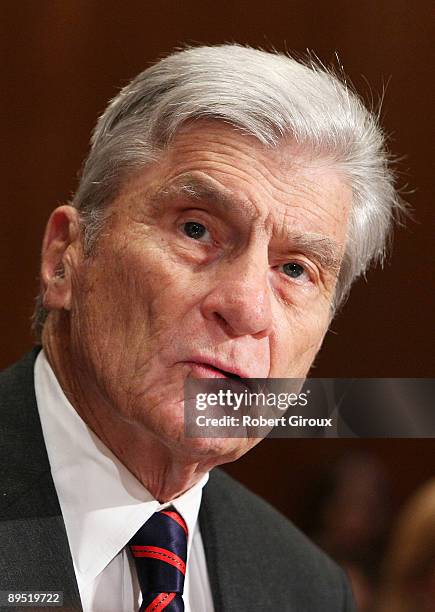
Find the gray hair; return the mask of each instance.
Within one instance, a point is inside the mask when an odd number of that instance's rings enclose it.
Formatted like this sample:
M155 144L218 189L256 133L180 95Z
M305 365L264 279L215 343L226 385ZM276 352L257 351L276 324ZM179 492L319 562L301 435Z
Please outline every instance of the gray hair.
M121 188L129 173L154 161L186 121L204 118L220 120L255 138L266 146L277 147L284 138L290 137L311 150L314 155L330 160L342 172L352 189L353 199L346 249L338 280L334 304L335 308L343 302L353 281L367 270L370 263L383 262L393 221L404 207L394 187L394 179L383 133L376 114L367 109L345 80L312 59L303 62L279 53L273 53L233 44L187 48L174 53L139 74L112 100L98 122L91 138L91 146L72 205L80 211L83 225L85 252L89 256L105 218L105 212ZM34 330L40 334L47 313L39 297L34 318Z

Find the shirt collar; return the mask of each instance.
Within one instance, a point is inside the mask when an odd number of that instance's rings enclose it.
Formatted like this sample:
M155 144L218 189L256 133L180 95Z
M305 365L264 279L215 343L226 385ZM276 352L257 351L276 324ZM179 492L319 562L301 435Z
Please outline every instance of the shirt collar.
M43 351L40 351L35 363L35 387L37 403L52 474L66 528L74 566L82 584L86 584L95 578L119 552L142 525L157 511L172 504L183 517L188 527L188 557L197 522L203 487L209 478L207 473L192 488L171 502L160 504L150 493L116 457L90 429L72 406L63 392Z

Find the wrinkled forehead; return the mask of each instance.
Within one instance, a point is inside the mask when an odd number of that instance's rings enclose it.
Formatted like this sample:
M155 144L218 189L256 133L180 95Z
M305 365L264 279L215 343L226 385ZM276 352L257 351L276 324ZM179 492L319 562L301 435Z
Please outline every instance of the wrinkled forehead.
M244 215L247 223L268 219L295 231L330 235L331 239L344 239L351 199L351 191L339 170L326 155L315 155L312 150L289 139L283 139L278 147L265 146L253 137L242 133L234 128L215 121L199 121L184 127L178 132L168 147L153 164L138 171L122 186L120 203L124 208L126 203L131 207L146 205L160 211L172 202L182 200L191 207L206 205L221 213Z
M321 147L316 143L297 141L292 134L283 134L276 144L261 143L257 137L234 125L215 119L198 119L186 121L177 131L162 151L169 164L176 167L183 162L188 163L195 155L202 154L205 159L215 159L220 156L224 159L226 155L233 158L234 165L242 164L247 161L253 174L259 173L259 177L265 181L279 180L281 172L284 177L295 176L299 173L304 173L310 170L320 170L334 172L344 180L335 161L336 155L325 147Z

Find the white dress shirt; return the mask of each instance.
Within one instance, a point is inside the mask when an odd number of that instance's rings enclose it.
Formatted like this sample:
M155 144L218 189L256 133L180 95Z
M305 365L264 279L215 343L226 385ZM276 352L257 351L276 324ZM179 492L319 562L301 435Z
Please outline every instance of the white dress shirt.
M133 612L139 608L142 599L133 559L125 545L153 513L172 504L184 519L188 527L187 566L183 598L186 612L205 612L214 611L203 545L197 521L203 488L208 479L208 474L189 490L171 502L160 504L86 425L65 396L43 351L40 351L35 363L35 387L37 403L53 479L63 516L84 612Z

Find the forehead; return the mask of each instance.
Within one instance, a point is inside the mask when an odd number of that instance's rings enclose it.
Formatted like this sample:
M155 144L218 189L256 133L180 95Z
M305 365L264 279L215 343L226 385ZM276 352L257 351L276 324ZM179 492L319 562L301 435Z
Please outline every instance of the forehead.
M168 202L175 197L207 202L233 214L238 211L259 225L284 225L296 231L316 233L329 236L340 242L344 242L351 199L351 191L338 170L328 158L313 158L308 149L289 140L274 148L263 145L256 139L220 122L202 120L182 127L159 160L133 177L124 187L121 194L134 207L136 202Z

